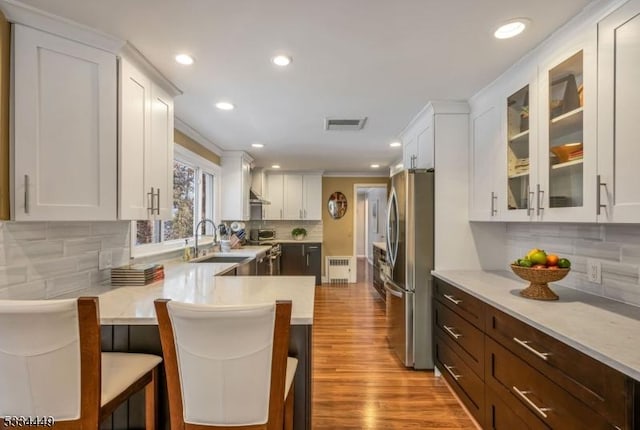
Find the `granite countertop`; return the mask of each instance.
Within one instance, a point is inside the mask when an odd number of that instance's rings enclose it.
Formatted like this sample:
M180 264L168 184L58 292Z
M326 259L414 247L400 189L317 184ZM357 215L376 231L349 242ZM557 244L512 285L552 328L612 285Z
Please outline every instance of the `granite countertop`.
M640 308L553 284L551 288L561 297L558 301L542 301L527 299L519 295L519 291L527 286L528 282L515 278L511 272L503 271L490 272L477 271L434 270L433 275L456 286L464 291L525 322L545 333L604 363L640 382L640 350L636 347L640 342Z
M385 251L386 251L386 243L384 242L372 242L372 245Z

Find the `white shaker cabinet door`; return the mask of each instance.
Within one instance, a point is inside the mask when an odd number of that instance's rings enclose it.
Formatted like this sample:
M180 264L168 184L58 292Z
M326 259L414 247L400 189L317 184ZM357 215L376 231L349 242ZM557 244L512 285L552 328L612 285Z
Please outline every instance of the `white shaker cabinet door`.
M173 150L174 114L173 99L157 85L152 84L151 99L151 131L150 148L145 166L146 173L150 179L151 186L155 188L154 205L156 219L168 220L172 218L173 198Z
M322 220L322 175L304 175L303 182L304 187L303 198L303 215L305 220Z
M640 146L637 141L640 134L640 123L638 113L638 100L640 100L640 82L639 78L640 62L640 0L631 0L599 23L598 74L599 78L598 115L598 183L592 185L598 187L598 222L636 223L640 221L640 171L637 164L640 159Z
M117 186L117 79L116 58L113 54L43 32L19 25L14 25L14 220L116 220Z
M303 193L304 189L303 184L303 175L293 174L284 174L284 194L283 219L290 220L300 220L304 219L303 202Z
M270 204L266 205L265 214L265 220L279 220L283 219L283 191L284 193L283 184L283 174L266 174L266 192L267 198L270 202Z
M149 150L151 134L149 127L150 121L151 81L127 61L120 60L120 117L119 162L119 219L143 220L149 218L151 205L151 191L145 180L145 152Z

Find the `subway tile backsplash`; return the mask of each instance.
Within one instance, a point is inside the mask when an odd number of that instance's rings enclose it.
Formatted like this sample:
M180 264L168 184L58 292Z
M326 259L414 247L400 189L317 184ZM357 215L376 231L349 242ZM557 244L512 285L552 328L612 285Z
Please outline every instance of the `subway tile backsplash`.
M130 221L115 221L113 222L0 222L0 299L39 299L52 298L89 287L109 279L110 269L99 271L98 266L99 251L111 251L113 267L129 263Z
M312 240L322 242L323 238L323 225L322 221L297 221L250 221L246 226L249 230L262 228L267 229L276 229L276 238L282 240L288 240L293 239L291 232L294 228L299 227L305 228L307 231L307 235L305 240Z
M640 306L640 282L639 278L640 260L640 224L615 225L542 223L507 223L507 254L509 262L522 257L530 248L537 247L570 259L572 263L572 269L568 276L558 284L630 304ZM592 259L601 263L602 273L602 284L589 282L587 275L587 259Z

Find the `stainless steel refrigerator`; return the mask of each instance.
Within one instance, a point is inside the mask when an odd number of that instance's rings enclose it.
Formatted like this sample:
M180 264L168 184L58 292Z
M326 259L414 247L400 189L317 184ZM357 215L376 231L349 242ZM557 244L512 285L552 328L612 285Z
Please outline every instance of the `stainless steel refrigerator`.
M432 348L432 312L431 308L432 286L431 271L434 265L434 170L416 170L401 171L391 178L391 190L387 212L387 265L384 276L386 297L387 338L391 347L405 366L420 369L430 369L434 367Z

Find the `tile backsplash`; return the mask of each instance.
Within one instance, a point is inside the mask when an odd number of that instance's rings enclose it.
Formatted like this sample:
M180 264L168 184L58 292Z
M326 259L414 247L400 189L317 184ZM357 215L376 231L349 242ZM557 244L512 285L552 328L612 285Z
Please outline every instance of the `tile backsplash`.
M276 239L286 240L293 239L291 234L292 228L301 227L307 230L306 240L312 240L322 242L323 238L323 225L322 221L264 221L249 221L246 226L248 230L261 228L270 229L276 229Z
M110 270L98 270L98 256L100 251L110 251L112 255L112 266L118 266L129 263L130 250L130 221L118 221L116 222L0 222L0 299L40 299L51 298L90 287L109 278Z
M640 286L639 279L640 257L640 225L616 225L535 223L507 223L507 255L510 261L520 258L531 248L537 247L570 259L572 263L572 269L568 276L558 284L630 304L640 306ZM587 259L593 259L601 264L602 284L589 282L587 275Z

